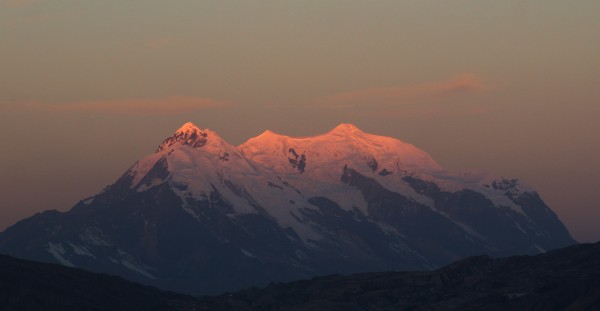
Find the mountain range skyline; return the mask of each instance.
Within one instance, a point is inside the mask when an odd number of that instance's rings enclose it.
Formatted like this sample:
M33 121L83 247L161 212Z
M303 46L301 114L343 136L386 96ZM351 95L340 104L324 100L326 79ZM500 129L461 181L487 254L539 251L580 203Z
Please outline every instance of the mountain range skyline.
M262 137L263 139L274 136L288 137L290 138L292 137L281 134L276 133L270 130L265 130L264 132L256 136L257 137L250 138L245 142L240 144L238 147L240 147L249 142L258 139ZM344 129L361 132L355 125L348 123L341 123L333 129L325 132L335 131L337 129ZM188 121L181 126L178 132L184 131L192 129L199 129L193 122ZM468 174L474 174L489 175L494 173L492 171L486 170L475 171L471 170ZM309 135L305 136L295 137L296 139L300 139L314 137L321 135L319 133L315 135ZM206 131L216 134L217 133L207 128ZM64 210L65 206L61 206L57 209ZM78 200L80 200L88 195L78 197ZM507 176L507 178L512 178L518 176ZM5 227L10 225L13 223L6 223ZM436 161L430 160L434 163ZM440 165L436 163L435 165Z
M479 172L458 173L448 172L424 151L398 139L364 132L352 124L342 123L326 133L309 137L291 137L268 130L236 147L230 144L213 131L188 122L162 141L154 152L139 159L115 181L96 194L80 201L66 212L46 211L22 220L0 233L0 252L25 259L54 263L122 276L131 280L179 292L213 294L281 281L331 274L394 270L431 270L467 256L486 254L496 257L540 253L576 243L562 222L532 187L518 179L509 179Z

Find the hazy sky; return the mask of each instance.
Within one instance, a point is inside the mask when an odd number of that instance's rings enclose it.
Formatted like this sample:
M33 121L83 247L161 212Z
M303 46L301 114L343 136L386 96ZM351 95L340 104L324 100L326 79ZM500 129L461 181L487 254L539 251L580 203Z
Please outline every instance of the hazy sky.
M352 122L365 131L394 137L417 145L450 171L486 170L507 177L519 177L535 187L579 241L600 241L600 192L598 188L600 165L600 0L481 1L404 1L306 0L248 1L180 1L130 0L126 1L0 0L0 230L33 213L48 209L67 210L80 199L93 194L115 181L136 160L154 151L157 145L187 120L216 131L229 142L237 145L267 129L290 135L312 135L325 132L341 122Z

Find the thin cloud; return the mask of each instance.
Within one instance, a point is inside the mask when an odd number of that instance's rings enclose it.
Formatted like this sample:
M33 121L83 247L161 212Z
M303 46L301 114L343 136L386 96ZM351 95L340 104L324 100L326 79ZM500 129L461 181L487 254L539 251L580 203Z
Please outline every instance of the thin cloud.
M376 109L364 109L366 110L352 109L346 110L345 114L350 117L354 117L381 118L385 119L390 118L414 118L423 119L456 117L475 116L489 113L493 111L492 107L485 105L480 104L476 105L463 105L459 107L448 105L417 105L395 106L387 106Z
M434 100L444 97L483 91L486 87L480 78L471 74L460 74L447 80L416 84L385 87L366 88L337 94L321 98L317 100L319 104L332 107L349 107L367 104L371 106L376 105L394 105L411 103Z
M116 115L176 115L229 106L230 104L227 102L195 97L173 96L172 97L148 99L139 99L141 98L88 101L64 103L52 103L36 101L0 101L0 111L15 112L35 112L82 113Z
M147 115L168 115L183 114L211 108L227 106L227 102L221 102L208 99L192 97L169 97L160 99L123 99L100 101L96 101L72 103L51 105L50 109L54 111L75 112L126 115L136 115L140 114Z

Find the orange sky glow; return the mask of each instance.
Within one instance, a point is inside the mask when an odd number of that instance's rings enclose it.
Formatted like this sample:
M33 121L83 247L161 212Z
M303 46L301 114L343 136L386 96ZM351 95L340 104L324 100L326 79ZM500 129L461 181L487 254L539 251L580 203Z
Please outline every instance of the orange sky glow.
M445 168L452 171L486 170L500 176L521 178L536 189L579 241L600 241L600 193L595 189L600 171L600 38L596 33L600 26L600 1L406 1L198 1L166 3L158 0L96 1L0 0L0 225L1 230L23 218L46 209L69 210L78 200L93 194L117 179L132 163L151 152L172 131L188 120L215 131L235 146L268 129L291 136L310 136L328 131L339 123L353 123L366 132L398 138L422 149Z

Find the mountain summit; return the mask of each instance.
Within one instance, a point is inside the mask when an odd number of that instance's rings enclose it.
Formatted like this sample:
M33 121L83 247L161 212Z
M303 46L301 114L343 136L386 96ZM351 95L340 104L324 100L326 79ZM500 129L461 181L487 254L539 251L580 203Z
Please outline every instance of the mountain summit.
M295 138L267 131L237 147L229 144L212 131L187 123L160 144L156 151L133 164L117 181L98 194L80 202L68 212L47 211L21 221L0 234L0 252L23 258L51 262L119 275L137 281L187 293L213 293L326 274L389 270L413 270L432 269L470 255L488 254L494 256L537 253L574 243L565 227L534 190L517 179L506 179L483 174L456 174L447 172L425 152L412 145L393 138L366 133L351 124L342 124L322 135Z
M353 124L346 123L342 123L337 126L330 132L334 133L347 134L347 135L355 133L363 133L360 129Z

